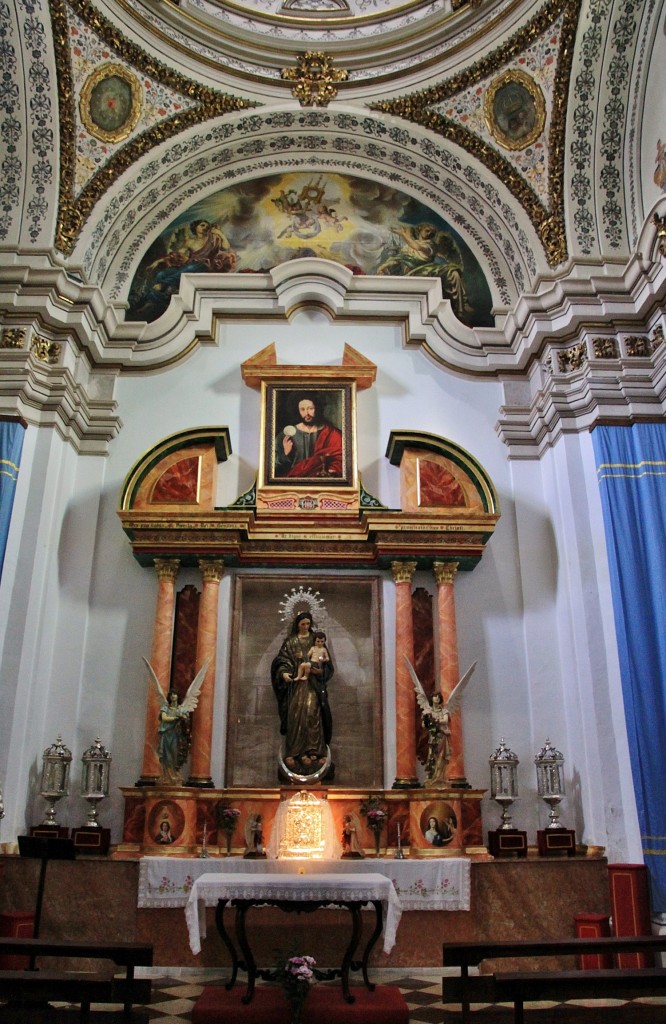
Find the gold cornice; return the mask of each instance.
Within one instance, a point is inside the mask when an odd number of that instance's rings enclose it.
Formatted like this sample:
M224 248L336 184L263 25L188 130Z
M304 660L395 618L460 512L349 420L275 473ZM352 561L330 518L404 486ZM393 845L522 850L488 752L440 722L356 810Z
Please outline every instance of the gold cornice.
M549 266L554 267L565 261L568 255L564 215L564 140L566 103L575 37L582 0L549 0L539 12L508 41L460 73L430 88L395 99L369 104L369 109L391 114L422 126L460 146L484 163L505 185L524 208L540 237ZM564 15L560 43L548 140L549 168L547 209L527 181L504 156L467 128L429 108L487 79L521 53L549 28L560 15Z
M59 87L60 140L61 148L58 218L55 245L65 255L71 255L79 234L97 202L125 171L154 147L192 126L233 111L258 106L254 102L214 90L182 75L151 56L127 38L87 0L49 0ZM195 105L168 118L132 138L97 171L79 194L75 194L76 143L75 92L69 48L69 37L66 7L74 11L106 44L114 53L143 75L147 75L192 101Z
M230 0L225 0L222 6L232 11L239 17L264 23L284 27L313 28L313 16L304 14L273 14L247 8ZM326 21L326 28L345 28L361 26L388 19L386 9L374 14L356 15L351 12L347 15L338 15L329 13L315 12L315 16L320 18L325 17ZM407 0L404 4L391 9L390 19L397 18L423 7L427 7L430 0ZM167 0L170 6L173 6L172 0Z

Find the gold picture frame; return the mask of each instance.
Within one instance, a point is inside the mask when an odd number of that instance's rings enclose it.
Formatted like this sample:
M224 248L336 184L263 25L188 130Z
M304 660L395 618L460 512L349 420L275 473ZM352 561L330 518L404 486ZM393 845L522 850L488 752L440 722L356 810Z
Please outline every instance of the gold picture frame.
M544 130L546 113L543 93L539 85L525 72L519 69L509 69L500 75L491 82L484 99L484 114L487 127L491 134L502 147L512 151L523 150L536 141Z
M82 122L87 131L95 138L108 143L116 143L125 140L131 133L138 123L141 113L143 98L142 87L138 77L123 65L113 62L108 62L95 69L87 78L81 91L79 107Z

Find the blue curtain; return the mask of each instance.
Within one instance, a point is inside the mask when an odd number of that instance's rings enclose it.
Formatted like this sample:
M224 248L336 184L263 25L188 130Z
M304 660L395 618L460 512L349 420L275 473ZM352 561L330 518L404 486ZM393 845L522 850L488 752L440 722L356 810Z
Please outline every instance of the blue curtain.
M666 446L666 422L619 427L597 427L592 433L603 509L624 700L632 768L645 860L650 875L653 912L666 912Z
M2 573L16 485L19 469L25 429L21 423L16 421L1 421L0 426L0 577Z

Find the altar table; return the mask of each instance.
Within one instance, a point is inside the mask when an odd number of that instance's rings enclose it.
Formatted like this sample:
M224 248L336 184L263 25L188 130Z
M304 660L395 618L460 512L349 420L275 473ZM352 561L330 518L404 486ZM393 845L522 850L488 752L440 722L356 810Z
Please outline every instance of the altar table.
M265 872L284 874L341 873L380 873L392 880L403 911L470 911L470 860L466 858L440 858L418 859L372 858L348 860L263 860L246 860L239 856L209 859L158 856L142 858L139 867L138 908L185 907L195 880L205 873Z
M369 981L367 971L369 955L384 928L384 951L388 953L393 947L402 909L392 881L379 873L286 874L282 873L249 871L242 872L202 874L193 884L185 910L191 950L196 954L201 951L201 940L206 934L206 906L217 904L216 925L232 959L232 978L226 988L233 987L239 967L244 967L248 974L248 988L242 1002L249 1002L252 998L257 970L245 929L245 914L251 906L271 905L286 910L311 912L320 907L331 905L346 907L352 915L352 935L340 969L334 976L341 975L344 998L349 1002L354 1002L349 990L349 973L362 931L360 911L363 904L372 903L376 914L375 928L365 948L360 965L367 988L371 991L375 988ZM224 926L224 908L230 900L236 909L236 936L244 961L240 960Z

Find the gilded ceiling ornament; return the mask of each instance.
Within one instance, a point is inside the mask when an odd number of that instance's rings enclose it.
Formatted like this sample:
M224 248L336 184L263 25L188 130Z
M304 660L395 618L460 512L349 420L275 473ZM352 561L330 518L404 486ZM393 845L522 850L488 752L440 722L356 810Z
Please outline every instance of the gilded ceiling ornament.
M134 163L155 147L192 126L231 112L257 106L254 102L214 90L184 76L154 58L128 39L87 0L49 0L59 87L60 138L61 148L58 220L55 245L64 255L71 255L79 235L98 201ZM76 100L70 55L70 34L67 13L69 7L111 51L114 67L122 67L128 83L134 78L140 79L146 76L185 98L190 106L141 131L137 130L133 137L130 127L125 144L102 165L79 192L75 191L77 154ZM88 130L102 121L101 107L92 100L93 81L91 85L91 101L95 110L94 116L89 116Z
M528 23L505 43L453 77L425 90L371 105L371 109L382 111L420 125L462 147L485 164L506 186L525 210L540 237L548 263L552 268L567 260L568 254L564 216L564 142L566 105L575 37L582 0L546 0L543 6ZM547 124L543 92L529 76L522 77L514 66L523 54L550 32L557 20L561 20L549 118ZM461 120L457 120L438 109L442 104L464 94L475 86L488 90L490 97L485 99L486 129L507 154L501 152ZM531 142L525 144L525 149L539 138L547 148L548 164L547 195L540 197L529 179L515 162L515 154L523 152L522 119L527 121ZM514 122L511 107L517 98L521 112ZM501 105L503 100L508 101L509 112Z
M52 342L38 335L35 335L32 342L30 351L35 358L40 361L49 364L55 364L60 356L61 349L61 345L55 342Z
M10 329L4 328L0 340L0 348L12 349L19 349L24 347L26 338L26 333L25 329L19 328L12 328Z
M123 65L110 61L98 67L88 77L82 88L79 103L80 114L83 125L90 134L104 142L116 143L127 138L136 126L141 113L142 99L142 86L136 75Z
M292 89L293 96L299 100L301 106L327 106L330 101L336 98L337 92L336 83L346 81L349 73L343 69L333 69L332 64L332 58L320 51L309 51L297 56L297 68L289 68L281 70L281 76L283 80L295 83Z
M658 251L662 257L666 258L666 216L659 216L656 212L653 218L653 222L657 230L658 247Z
M545 101L541 88L529 75L520 69L513 68L504 72L492 81L484 96L484 114L488 129L500 145L509 150L521 150L532 144L542 134L545 123Z

